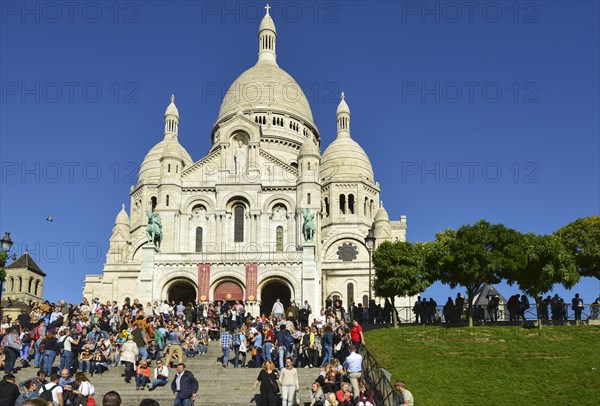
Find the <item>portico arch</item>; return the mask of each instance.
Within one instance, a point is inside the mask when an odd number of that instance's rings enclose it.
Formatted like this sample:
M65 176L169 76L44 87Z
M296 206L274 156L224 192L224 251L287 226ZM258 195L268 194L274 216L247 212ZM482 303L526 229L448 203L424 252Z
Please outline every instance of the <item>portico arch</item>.
M182 277L178 277L169 281L163 288L163 297L167 297L170 302L174 301L178 302L182 300L185 305L189 302L196 302L198 289L196 283L188 278Z
M286 279L281 277L272 277L261 282L258 288L259 295L259 299L261 303L261 314L264 313L270 315L273 305L276 301L279 298L284 307L284 311L289 306L291 301L295 296L293 285Z

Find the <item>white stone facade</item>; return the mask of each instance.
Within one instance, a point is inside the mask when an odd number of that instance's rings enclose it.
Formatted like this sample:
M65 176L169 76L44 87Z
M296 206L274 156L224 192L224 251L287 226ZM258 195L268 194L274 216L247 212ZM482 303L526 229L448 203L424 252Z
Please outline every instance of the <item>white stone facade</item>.
M276 29L268 12L259 28L259 61L235 80L225 97L211 134L212 148L204 158L195 162L179 142L179 114L173 98L165 113L164 139L149 151L141 166L137 185L131 189L129 216L124 206L116 219L102 275L87 275L83 296L122 301L125 297L138 298L143 302L179 298L202 301L222 299L221 292L228 299L250 299L250 308L255 314L261 305L267 310L276 296L302 304L307 299L314 309L321 307L326 299L339 296L347 308L351 301L366 304L369 282L369 255L364 238L372 227L378 243L386 240L406 241L406 217L392 223L380 202L380 190L367 154L350 136L350 110L343 96L336 114L338 126L337 137L321 155L319 135L309 104L300 87L276 62ZM163 238L159 252L146 243L147 210L157 212L161 219ZM303 216L300 209L309 208L315 215L316 230L313 242L305 242L302 233ZM249 263L257 268L256 297L248 298L246 268ZM210 264L209 295L201 299L199 267Z

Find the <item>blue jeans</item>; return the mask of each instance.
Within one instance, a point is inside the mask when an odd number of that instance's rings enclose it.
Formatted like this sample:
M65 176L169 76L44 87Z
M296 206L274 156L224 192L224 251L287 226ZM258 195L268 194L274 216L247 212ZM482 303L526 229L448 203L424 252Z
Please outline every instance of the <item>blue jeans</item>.
M256 368L260 368L262 365L262 361L264 360L263 351L262 347L257 347L256 356L254 362L256 363L254 364Z
M19 354L18 350L13 348L7 347L5 347L5 373L13 373L14 371L14 366Z
M278 348L279 360L279 365L280 369L283 369L285 366L285 359L287 352L286 348L285 346L281 346Z
M138 348L139 352L139 355L141 360L147 360L148 358L148 353L146 347L140 347ZM178 361L181 362L183 361Z
M56 351L46 349L42 355L42 360L41 358L42 369L46 374L47 376L51 375L53 363L56 357Z
M152 388L155 388L160 386L164 386L168 383L168 379L158 379L154 381L153 381L151 385L152 385Z
M146 376L141 374L137 374L136 377L136 387L142 387L146 386L149 382L149 378Z
M20 352L20 355L24 362L27 363L29 356L30 344L23 344L22 348Z
M178 394L174 401L173 406L191 406L192 399L191 398L185 399L180 399Z
M322 366L326 363L331 363L331 362L333 347L329 345L325 346L324 347L324 357L321 366Z
M225 366L227 366L229 362L230 351L230 347L222 347L223 356L222 360L222 364Z
M266 342L264 345L264 352L266 360L272 361L272 352L273 344L270 342Z
M63 353L60 357L60 365L59 372L66 368L70 369L72 365L72 352L68 351L63 351Z
M42 354L39 353L39 340L34 343L34 367L37 368L39 367L42 355Z
M90 372L91 368L91 362L89 361L81 361L80 359L79 364L79 370L82 372Z

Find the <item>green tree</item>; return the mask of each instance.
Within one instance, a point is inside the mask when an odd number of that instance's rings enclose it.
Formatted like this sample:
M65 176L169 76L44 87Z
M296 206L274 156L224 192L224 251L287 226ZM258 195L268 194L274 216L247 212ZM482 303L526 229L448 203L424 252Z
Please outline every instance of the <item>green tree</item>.
M427 289L430 283L427 278L423 275L425 254L425 250L423 244L406 242L393 242L386 241L379 245L373 253L373 261L375 269L375 277L373 285L374 292L378 296L388 298L392 304L393 310L393 324L395 328L398 324L395 302L395 296L414 296Z
M7 255L5 252L1 251L0 252L0 280L4 281L6 276L6 272L4 268L7 259Z
M573 255L581 276L585 276L594 277L600 280L600 216L591 216L593 217L580 218L569 224L564 226L555 232L565 246Z
M541 330L540 312L541 296L553 289L554 285L559 283L568 289L572 288L580 279L574 259L570 252L556 235L538 235L529 233L520 236L516 245L522 253L519 263L505 274L508 284L517 283L519 289L535 299L538 326Z
M426 265L432 282L437 280L454 288L461 285L467 290L467 314L469 326L473 326L473 302L476 292L485 284L494 284L502 281L501 272L505 269L511 269L516 265L518 251L514 249L514 243L518 237L518 233L514 230L507 228L501 224L490 224L483 219L471 225L464 225L456 231L449 229L436 235L436 241L432 242L427 245Z

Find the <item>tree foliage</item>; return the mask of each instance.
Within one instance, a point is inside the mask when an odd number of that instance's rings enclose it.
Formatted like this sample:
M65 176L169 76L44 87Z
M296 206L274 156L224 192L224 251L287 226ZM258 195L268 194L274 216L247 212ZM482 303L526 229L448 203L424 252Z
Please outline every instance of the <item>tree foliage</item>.
M562 284L565 288L570 289L579 281L580 277L573 257L558 237L551 235L538 235L529 233L520 236L517 246L522 252L521 260L516 268L506 273L507 282L511 284L516 283L521 291L534 298L536 303L538 325L541 329L539 309L541 295L551 291L556 284Z
M375 269L375 277L373 285L374 292L377 296L389 298L394 308L393 317L394 326L397 326L397 317L394 304L395 300L395 296L413 296L418 294L428 288L430 284L428 280L423 274L424 266L425 250L423 244L406 242L393 242L386 241L379 245L373 253L373 261Z
M581 276L586 276L600 278L600 215L578 219L571 223L564 226L555 232L565 246L573 255Z
M4 268L7 258L7 254L4 252L0 251L0 279L3 280L6 278L6 272Z
M468 306L467 313L470 327L472 325L472 309L475 293L485 284L493 284L501 282L503 270L514 268L518 262L518 250L513 249L519 233L500 224L490 224L483 219L471 225L464 225L456 231L449 229L436 235L436 242L428 243L426 265L431 274L431 279L447 284L452 288L462 286L466 289Z

